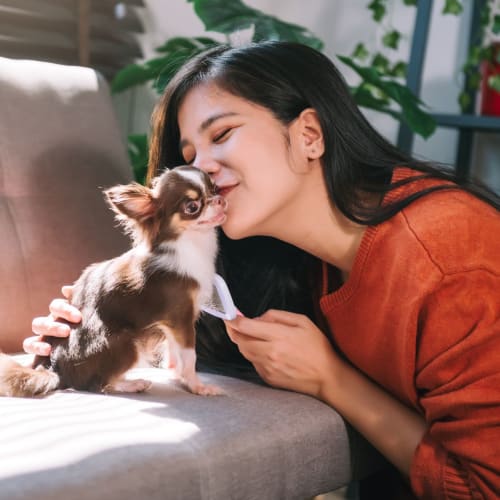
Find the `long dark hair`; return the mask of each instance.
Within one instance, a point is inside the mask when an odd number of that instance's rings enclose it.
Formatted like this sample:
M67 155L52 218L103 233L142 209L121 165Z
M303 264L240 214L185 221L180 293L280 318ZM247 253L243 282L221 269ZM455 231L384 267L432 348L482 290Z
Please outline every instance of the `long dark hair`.
M177 120L180 105L189 90L204 82L212 82L225 91L266 108L284 125L289 125L305 108L313 108L317 112L324 136L325 150L322 160L324 177L331 201L345 216L355 222L367 225L378 224L389 218L413 201L433 191L443 189L465 189L500 209L500 204L495 195L467 180L458 179L452 171L415 159L396 148L374 130L357 107L342 76L331 61L322 53L303 45L286 42L263 42L240 47L220 46L207 50L187 62L169 83L153 115L153 131L149 167L149 179L164 167L172 168L184 162L179 148L180 134ZM313 315L313 308L306 270L312 258L295 248L271 238L255 237L233 242L221 234L221 269L225 274L240 309L246 314L257 315L272 307L298 311ZM367 193L378 193L382 196L404 183L409 183L426 177L430 177L452 181L414 192L406 198L396 200L392 203L368 207L362 202ZM419 171L419 175L396 183L390 183L394 167L407 166Z

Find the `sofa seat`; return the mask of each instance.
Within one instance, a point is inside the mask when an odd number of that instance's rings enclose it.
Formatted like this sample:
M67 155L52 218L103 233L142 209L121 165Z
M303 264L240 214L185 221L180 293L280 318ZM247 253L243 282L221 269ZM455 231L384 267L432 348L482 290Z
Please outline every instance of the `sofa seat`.
M154 383L146 394L106 395L65 390L53 393L42 399L0 398L0 499L5 500L92 500L164 499L209 500L232 499L279 500L305 499L347 484L351 477L349 442L345 424L335 411L313 398L270 388L251 382L214 374L202 374L201 379L223 387L226 395L211 397L196 396L185 391L167 370L156 368L136 368L128 376L152 379Z

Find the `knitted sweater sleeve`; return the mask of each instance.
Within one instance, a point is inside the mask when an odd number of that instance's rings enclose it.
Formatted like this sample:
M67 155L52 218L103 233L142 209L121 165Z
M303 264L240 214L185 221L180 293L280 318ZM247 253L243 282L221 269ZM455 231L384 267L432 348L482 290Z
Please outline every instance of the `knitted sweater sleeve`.
M416 356L416 385L420 404L428 424L427 432L415 452L410 473L411 486L418 498L433 499L500 499L500 276L483 268L444 275L439 285L426 299L419 318L419 333Z

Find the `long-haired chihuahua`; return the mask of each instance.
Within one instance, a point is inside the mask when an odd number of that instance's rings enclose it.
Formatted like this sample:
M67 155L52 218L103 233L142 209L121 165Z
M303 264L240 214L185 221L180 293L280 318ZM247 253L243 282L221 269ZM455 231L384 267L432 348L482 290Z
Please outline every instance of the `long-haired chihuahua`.
M156 361L168 355L174 357L177 375L191 393L206 395L221 394L220 388L203 384L195 371L195 325L202 306L210 299L214 279L217 238L215 227L224 222L226 203L216 190L208 175L194 167L182 166L164 172L153 180L149 188L136 183L115 186L105 191L107 200L133 241L132 248L118 257L88 266L74 285L71 303L82 312L81 324L71 326L69 338L44 337L52 347L50 356L35 356L32 367L22 366L5 354L0 354L0 395L26 397L66 388L98 392L139 392L148 389L152 382L145 380L127 380L124 373L142 360Z

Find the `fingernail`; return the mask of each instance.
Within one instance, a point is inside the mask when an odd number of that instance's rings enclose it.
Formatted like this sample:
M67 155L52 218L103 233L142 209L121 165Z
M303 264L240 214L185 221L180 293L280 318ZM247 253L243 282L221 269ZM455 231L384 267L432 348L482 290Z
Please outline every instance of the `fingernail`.
M51 350L50 346L43 346L45 347L40 347L39 351L39 355L46 356L48 356L49 355Z
M75 322L80 322L81 320L81 315L78 313L72 312L70 315L72 321Z

